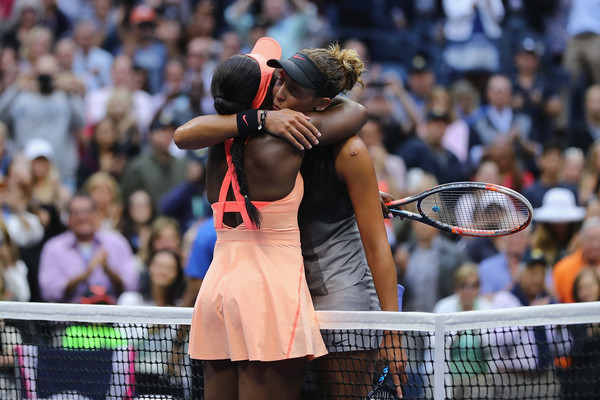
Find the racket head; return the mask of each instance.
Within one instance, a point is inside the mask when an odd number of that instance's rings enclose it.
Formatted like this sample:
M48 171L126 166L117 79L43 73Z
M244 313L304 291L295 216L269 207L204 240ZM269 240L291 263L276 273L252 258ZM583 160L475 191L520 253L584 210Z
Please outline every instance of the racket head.
M486 237L509 235L523 230L531 223L533 212L532 206L526 198L514 190L498 185L481 182L458 182L437 186L421 194L417 201L416 208L421 217L421 221L442 230L465 236Z

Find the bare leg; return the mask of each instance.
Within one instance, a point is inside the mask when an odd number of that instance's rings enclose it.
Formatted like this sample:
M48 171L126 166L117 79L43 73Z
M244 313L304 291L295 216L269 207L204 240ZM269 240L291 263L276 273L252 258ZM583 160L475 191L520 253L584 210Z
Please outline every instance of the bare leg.
M205 400L238 400L238 373L236 364L228 360L203 360L204 376L204 396Z
M285 360L269 362L245 361L238 363L239 389L240 389L239 400L294 400L299 398L301 392L307 361L307 357Z
M373 379L377 357L377 351L356 351L354 352L347 352L331 353L317 360L317 372L320 396L319 399L329 400L330 399L342 400L359 399L364 399L367 394L373 386Z

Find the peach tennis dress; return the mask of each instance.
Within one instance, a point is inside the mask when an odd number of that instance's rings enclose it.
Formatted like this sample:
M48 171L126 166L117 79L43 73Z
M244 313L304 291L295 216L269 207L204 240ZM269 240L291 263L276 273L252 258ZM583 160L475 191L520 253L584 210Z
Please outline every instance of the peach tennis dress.
M231 140L225 145L228 165L228 170L221 186L219 201L212 205L217 236L213 260L203 282L195 304L190 335L189 352L190 358L205 360L228 359L232 360L273 361L307 356L311 359L327 353L319 328L306 281L301 253L297 214L304 190L302 176L298 174L293 190L284 198L271 202L253 202L262 213L261 229L257 231L249 218L244 205L244 199L240 192L230 154ZM223 224L223 212L241 212L244 222L234 229ZM237 201L225 201L230 184Z

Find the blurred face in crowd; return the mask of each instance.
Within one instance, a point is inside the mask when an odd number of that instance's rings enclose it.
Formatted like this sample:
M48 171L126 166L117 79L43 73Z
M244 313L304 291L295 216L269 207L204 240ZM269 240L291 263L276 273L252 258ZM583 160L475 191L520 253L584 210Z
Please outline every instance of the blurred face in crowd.
M545 280L545 270L546 266L541 263L536 263L532 265L525 266L521 273L520 280L521 288L526 296L530 299L534 299L543 292L544 288Z
M168 87L170 91L175 92L182 90L182 86L185 70L184 65L178 61L172 60L166 65L165 70L165 83Z
M534 52L528 51L519 51L515 56L515 64L518 70L527 73L533 73L538 69L539 65L539 58Z
M115 144L117 140L117 133L116 128L114 124L111 120L107 119L102 119L97 125L94 132L94 138L97 146L100 151L107 151L112 149Z
M111 6L111 0L94 0L93 5L94 3L94 8L96 16L101 20L105 18L109 13Z
M493 106L498 109L502 109L509 106L511 102L511 98L512 94L511 84L508 78L504 76L499 75L495 75L490 78L488 83L486 95L489 103Z
M59 63L59 68L63 71L71 71L74 57L74 52L75 48L73 40L68 39L64 39L59 41L56 47L55 53L58 65Z
M116 87L123 86L128 88L132 81L132 63L130 58L126 55L122 55L115 58L113 63L112 74L114 85Z
M164 250L168 250L178 252L181 245L181 239L178 231L175 226L170 225L166 225L161 228L156 237L151 244L153 251Z
M94 34L95 28L91 22L81 22L77 27L75 32L74 39L77 45L85 52L86 52L94 46L94 40L95 32Z
M600 221L596 221L594 224L587 227L581 232L581 244L583 253L583 257L585 261L591 265L596 266L600 265Z
M408 81L408 85L413 93L418 97L425 98L431 91L435 83L435 75L432 71L427 69L422 71L416 71L409 74Z
M480 283L477 274L473 274L464 278L464 279L457 283L456 289L456 293L458 294L463 311L473 310L474 305L475 301L479 293Z
M128 205L131 218L135 223L141 224L145 224L149 222L152 216L152 201L150 195L146 192L142 190L139 190L134 192L130 195Z
M201 71L204 65L210 58L211 46L211 40L207 38L196 38L191 40L188 44L187 49L186 59L189 70L190 69L193 71Z
M564 158L563 154L560 150L556 149L552 149L545 151L539 161L539 165L542 172L546 174L553 177L558 177L563 170L564 164Z
M600 283L596 271L590 267L586 267L580 271L580 275L578 278L575 289L577 299L582 302L599 301L600 299Z
M148 268L149 275L152 283L157 286L163 288L167 288L174 284L179 274L179 266L175 255L167 251L160 251L154 255L154 256L150 262Z
M490 160L491 161L484 161L479 167L475 176L475 181L491 183L496 184L501 184L502 180L498 167L496 163Z
M69 205L69 216L68 225L70 230L74 233L78 240L83 241L91 241L93 238L95 230L96 209L92 199L87 197L79 196L74 196Z
M436 119L428 120L426 124L426 132L425 139L428 144L433 147L437 148L442 146L442 140L448 126L448 122L444 120Z
M50 171L51 167L51 162L45 157L41 156L37 157L31 161L31 171L32 177L36 180L41 180L47 177Z

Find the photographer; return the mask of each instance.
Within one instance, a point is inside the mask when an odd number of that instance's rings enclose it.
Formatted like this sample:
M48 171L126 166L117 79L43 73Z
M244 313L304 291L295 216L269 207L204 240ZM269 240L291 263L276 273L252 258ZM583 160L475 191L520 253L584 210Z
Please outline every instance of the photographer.
M77 154L77 133L85 124L83 96L84 92L84 85L70 73L58 74L58 65L54 56L44 55L37 60L32 76L22 76L0 96L0 120L6 123L11 129L14 142L17 148L22 150L31 139L38 138L43 138L49 141L55 153L62 155L57 160L57 165L62 181L70 187L74 188L75 172L78 163Z

